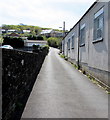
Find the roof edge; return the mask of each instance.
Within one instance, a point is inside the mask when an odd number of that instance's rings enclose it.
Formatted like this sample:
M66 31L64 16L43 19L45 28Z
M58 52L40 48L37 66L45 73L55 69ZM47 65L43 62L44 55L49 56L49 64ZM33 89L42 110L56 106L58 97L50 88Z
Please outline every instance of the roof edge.
M67 35L66 33L66 35L63 39L72 31L75 27L85 16L94 6L97 2L98 3L99 0L96 0L90 7L79 20L70 30L68 33Z

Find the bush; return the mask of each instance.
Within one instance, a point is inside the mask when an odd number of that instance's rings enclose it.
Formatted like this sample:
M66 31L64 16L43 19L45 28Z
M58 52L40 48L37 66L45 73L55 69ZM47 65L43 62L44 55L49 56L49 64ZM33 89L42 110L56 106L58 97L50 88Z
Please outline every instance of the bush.
M37 40L37 37L34 35L29 35L28 38L28 40Z
M30 34L32 35L28 35L28 40L44 40L42 36L37 36Z
M3 45L10 45L15 48L20 48L24 47L24 40L23 42L22 38L8 37L3 37L4 41L3 40Z
M60 48L61 44L61 40L59 38L53 37L51 37L47 39L48 45L52 47L59 48Z
M33 45L33 52L34 52L38 53L40 50L40 45Z
M49 46L47 45L41 46L42 48L42 50L46 51L47 55L49 51Z
M44 40L42 36L37 36L37 40Z
M49 51L49 46L47 45L42 46L38 45L33 45L33 52L36 52L37 53L45 51L46 53L47 55Z

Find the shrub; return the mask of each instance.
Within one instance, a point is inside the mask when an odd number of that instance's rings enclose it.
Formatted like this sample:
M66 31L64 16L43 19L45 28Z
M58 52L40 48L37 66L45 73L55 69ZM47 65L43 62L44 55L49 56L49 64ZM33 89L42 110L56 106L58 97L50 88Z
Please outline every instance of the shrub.
M61 40L59 38L53 37L51 37L47 39L48 45L52 47L59 48L60 48L61 44Z
M3 45L10 45L15 48L20 48L24 47L24 40L23 42L22 38L12 37L3 37L4 41L3 40Z
M40 45L33 45L33 52L34 52L38 53L40 50Z
M42 36L37 36L37 40L44 40Z
M28 40L44 40L42 36L36 36L31 34L29 35L28 36Z
M49 46L47 45L39 46L41 45L33 45L33 52L36 52L37 53L45 51L46 53L47 55L49 51Z
M49 46L47 45L41 46L42 48L42 50L46 51L47 55L49 51Z
M28 37L28 40L37 40L37 37L34 35L30 34Z

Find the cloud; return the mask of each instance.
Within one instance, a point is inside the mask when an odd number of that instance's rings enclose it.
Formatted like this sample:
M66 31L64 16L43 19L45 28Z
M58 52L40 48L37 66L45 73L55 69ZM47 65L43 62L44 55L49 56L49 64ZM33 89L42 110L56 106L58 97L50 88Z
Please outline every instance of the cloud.
M43 27L48 27L57 28L63 26L63 21L67 21L66 22L67 29L71 28L78 20L81 16L81 12L79 11L83 11L86 9L84 8L84 9L80 7L79 6L85 3L89 6L92 2L93 4L93 0L57 0L2 0L0 4L1 4L0 11L3 11L1 12L0 13L1 18L0 24L17 24L21 23L35 25ZM84 6L83 6L82 7L86 7Z

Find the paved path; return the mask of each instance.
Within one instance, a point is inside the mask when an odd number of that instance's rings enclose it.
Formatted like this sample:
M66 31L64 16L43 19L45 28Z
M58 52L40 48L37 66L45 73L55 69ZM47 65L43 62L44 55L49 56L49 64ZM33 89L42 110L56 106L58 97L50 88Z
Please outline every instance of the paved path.
M61 58L58 54L58 50L56 49L51 48L51 49L48 55L45 60L39 75L37 79L32 92L29 98L24 111L22 118L107 118L108 114L108 95L102 89L98 87L94 84L85 76L81 73L74 69L71 64Z

